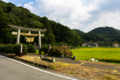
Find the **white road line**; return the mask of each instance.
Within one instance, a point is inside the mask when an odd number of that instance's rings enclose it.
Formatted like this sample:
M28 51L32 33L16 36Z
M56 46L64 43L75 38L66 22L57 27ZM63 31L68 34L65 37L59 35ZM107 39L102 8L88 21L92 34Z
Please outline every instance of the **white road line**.
M57 76L68 79L73 80L78 80L70 77L68 77L57 74L46 71L35 67L29 65L15 60L8 58L4 56L0 55L0 57L6 58L7 59L21 64L29 67L37 70L40 71L53 75Z

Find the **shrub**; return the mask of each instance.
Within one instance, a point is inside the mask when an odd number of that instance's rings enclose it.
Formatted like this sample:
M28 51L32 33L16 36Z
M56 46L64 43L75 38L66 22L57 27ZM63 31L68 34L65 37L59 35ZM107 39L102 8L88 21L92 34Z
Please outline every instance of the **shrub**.
M4 48L5 51L3 52L8 53L14 53L14 45L8 44L10 45L5 45Z
M14 49L15 54L19 56L20 54L20 44L15 44ZM23 55L26 55L28 53L28 49L26 45L25 44L21 44L23 45Z
M28 51L28 49L26 45L24 43L23 46L23 55L27 55Z
M8 44L10 45L1 45L0 48L0 52L10 53L14 53L14 45Z
M4 52L5 50L5 46L4 45L0 45L0 52Z
M28 53L36 53L36 48L31 44L29 44L27 45L28 49Z
M62 57L62 56L66 57L70 57L74 54L69 50L71 49L67 46L54 46L49 50L48 55L53 56Z
M45 52L43 53L46 54L48 53L48 45L42 45L41 51Z

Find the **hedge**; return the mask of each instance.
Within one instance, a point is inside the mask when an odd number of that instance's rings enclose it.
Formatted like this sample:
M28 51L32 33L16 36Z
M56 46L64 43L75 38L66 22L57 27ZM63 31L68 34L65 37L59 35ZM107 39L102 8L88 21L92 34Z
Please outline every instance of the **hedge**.
M0 45L0 52L10 53L14 53L14 45L8 44L10 45Z
M15 54L19 56L20 52L20 44L15 44L14 49ZM23 45L23 55L27 55L28 51L28 49L26 45L25 44L21 44Z
M36 48L31 44L29 44L27 45L28 49L28 53L36 53Z

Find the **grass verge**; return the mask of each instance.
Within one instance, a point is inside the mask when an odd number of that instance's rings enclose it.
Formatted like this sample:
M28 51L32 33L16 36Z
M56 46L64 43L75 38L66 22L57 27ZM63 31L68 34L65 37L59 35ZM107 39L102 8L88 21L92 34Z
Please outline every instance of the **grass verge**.
M96 68L92 68L83 66L80 65L82 64L72 64L60 62L57 62L53 63L44 61L39 58L41 57L29 56L25 56L21 57L15 56L17 58L24 60L30 61L34 63L36 63L47 66L47 68L53 69L64 73L67 74L79 77L81 77L90 79L94 79L97 80L95 79L100 80L119 80L120 78L120 73L117 72L119 71L111 70L101 70Z

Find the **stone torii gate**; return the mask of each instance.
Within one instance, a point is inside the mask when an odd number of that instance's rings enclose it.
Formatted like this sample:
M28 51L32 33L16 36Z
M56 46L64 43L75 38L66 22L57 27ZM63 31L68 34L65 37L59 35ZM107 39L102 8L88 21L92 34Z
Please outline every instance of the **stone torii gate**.
M38 40L39 48L39 54L41 54L41 50L40 52L41 46L41 37L45 35L40 33L43 32L47 31L47 29L35 29L31 28L21 27L10 25L8 26L11 27L13 29L17 29L19 31L16 32L12 32L13 35L17 35L16 42L18 45L20 42L20 35L29 36L38 36ZM30 32L27 33L23 33L19 32L22 30L26 30ZM39 33L37 34L31 34L31 31L37 31Z

